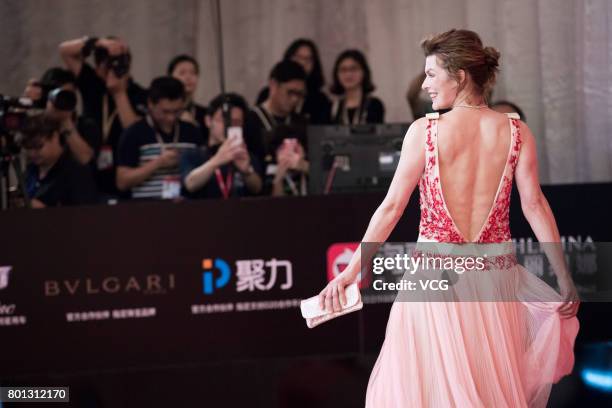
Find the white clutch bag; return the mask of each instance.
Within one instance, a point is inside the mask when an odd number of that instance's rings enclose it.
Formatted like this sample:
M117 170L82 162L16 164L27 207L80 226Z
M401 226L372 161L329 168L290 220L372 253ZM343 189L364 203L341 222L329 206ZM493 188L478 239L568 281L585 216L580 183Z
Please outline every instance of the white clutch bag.
M302 316L306 319L307 327L312 328L320 324L339 316L362 309L363 305L358 285L356 282L345 286L345 293L347 302L346 305L341 305L343 309L339 312L333 312L329 313L325 309L321 309L319 305L319 299L318 295L301 301L300 307Z

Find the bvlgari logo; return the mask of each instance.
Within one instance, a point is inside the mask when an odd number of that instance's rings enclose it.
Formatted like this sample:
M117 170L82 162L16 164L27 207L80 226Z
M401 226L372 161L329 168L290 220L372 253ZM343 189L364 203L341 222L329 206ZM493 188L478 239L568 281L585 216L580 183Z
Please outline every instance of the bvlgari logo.
M9 282L9 274L12 268L13 267L7 266L4 266L0 267L0 290L1 290L7 287Z
M100 278L81 278L58 280L47 280L44 284L44 288L45 296L78 295L115 294L124 293L138 293L148 295L164 294L175 289L175 278L174 274L163 275L153 274L143 276L111 276Z

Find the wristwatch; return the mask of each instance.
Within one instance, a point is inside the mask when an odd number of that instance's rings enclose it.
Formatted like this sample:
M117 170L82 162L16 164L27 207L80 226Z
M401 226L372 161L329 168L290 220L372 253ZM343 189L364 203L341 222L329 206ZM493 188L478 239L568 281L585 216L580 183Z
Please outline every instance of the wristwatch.
M81 52L83 57L86 58L90 55L95 47L96 42L98 41L98 37L92 37L86 36L82 39L84 44Z

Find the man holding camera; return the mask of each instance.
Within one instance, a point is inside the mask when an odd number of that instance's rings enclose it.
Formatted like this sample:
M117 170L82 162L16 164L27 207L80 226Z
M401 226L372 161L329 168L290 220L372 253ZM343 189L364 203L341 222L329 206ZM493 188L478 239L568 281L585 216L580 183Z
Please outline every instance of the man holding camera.
M129 74L131 55L126 44L118 38L107 38L85 37L64 42L59 46L60 54L67 67L77 78L77 85L82 95L84 114L95 119L101 129L102 141L96 164L96 177L100 190L110 196L118 196L119 192L116 187L116 166L118 143L123 130L136 122L146 113L146 91L132 80ZM94 68L85 62L87 57L93 53L94 57Z
M77 95L76 78L72 72L62 68L55 67L47 70L39 81L34 84L40 88L39 98L34 101L37 106L44 107L47 114L61 123L62 131L66 136L66 146L78 162L82 164L91 164L96 156L101 144L101 131L94 120L83 115L76 114Z
M61 131L61 122L47 113L43 113L28 117L22 130L22 144L27 154L29 163L25 172L26 190L33 208L42 208L52 206L64 206L96 203L97 194L90 168L77 162L65 147L67 135Z
M180 154L193 150L203 143L201 132L193 124L179 120L185 106L186 93L183 83L174 77L165 76L154 79L151 83L148 95L148 113L145 118L130 126L122 135L119 147L117 166L117 188L122 191L130 191L132 198L145 199L179 199L181 188L179 166Z
M258 161L253 154L249 153L242 137L244 121L248 108L246 101L240 96L233 93L217 95L210 103L204 121L209 131L208 144L201 149L184 154L181 160L181 172L186 196L190 198L227 198L235 196L256 195L262 190L261 168ZM228 136L226 138L226 126L223 109L225 103L229 108Z

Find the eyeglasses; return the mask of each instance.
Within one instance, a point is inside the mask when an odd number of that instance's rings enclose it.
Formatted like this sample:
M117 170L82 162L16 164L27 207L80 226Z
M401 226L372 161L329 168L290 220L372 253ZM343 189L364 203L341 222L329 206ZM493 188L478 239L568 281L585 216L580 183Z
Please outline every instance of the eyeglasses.
M339 73L346 73L357 72L361 71L361 67L357 65L355 65L351 66L341 67L338 69Z
M304 91L300 89L292 89L290 88L286 90L287 94L291 97L302 99L305 97L305 91Z

